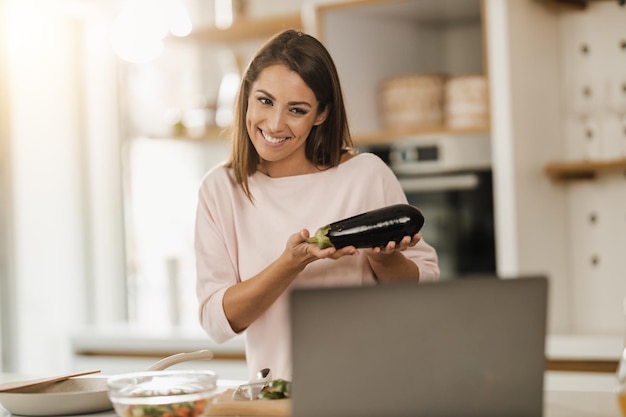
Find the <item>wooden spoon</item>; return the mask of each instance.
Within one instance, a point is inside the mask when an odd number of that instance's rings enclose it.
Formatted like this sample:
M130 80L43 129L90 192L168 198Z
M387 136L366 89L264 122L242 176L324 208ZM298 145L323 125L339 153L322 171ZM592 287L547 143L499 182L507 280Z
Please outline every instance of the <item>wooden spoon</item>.
M92 374L99 373L101 370L92 370L90 371L80 372L67 374L51 377L22 381L17 381L0 384L0 392L5 392L33 386L62 381L73 377Z

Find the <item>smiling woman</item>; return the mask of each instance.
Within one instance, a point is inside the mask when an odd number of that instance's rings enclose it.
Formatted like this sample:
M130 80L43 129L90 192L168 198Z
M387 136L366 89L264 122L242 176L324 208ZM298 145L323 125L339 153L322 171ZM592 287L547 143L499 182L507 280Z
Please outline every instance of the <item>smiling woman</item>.
M209 336L219 343L228 340L245 331L248 366L251 378L260 369L269 368L276 378L291 380L291 361L288 300L292 289L301 287L364 286L396 281L425 281L438 279L439 273L436 251L422 239L418 231L364 248L356 244L321 248L307 241L312 229L332 221L383 207L407 202L398 180L380 158L372 154L356 152L350 135L339 78L332 59L322 43L312 36L296 30L285 30L276 34L260 47L245 70L238 93L232 135L232 151L228 161L213 168L205 175L200 186L195 229L197 288L201 323Z

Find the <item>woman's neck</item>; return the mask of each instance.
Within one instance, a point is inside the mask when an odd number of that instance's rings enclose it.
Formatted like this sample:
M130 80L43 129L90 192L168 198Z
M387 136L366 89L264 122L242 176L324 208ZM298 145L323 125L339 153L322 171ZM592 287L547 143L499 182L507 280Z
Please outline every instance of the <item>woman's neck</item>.
M308 160L304 163L300 161L296 163L274 162L262 161L259 165L257 169L269 177L274 178L302 175L313 173L319 171L317 167Z

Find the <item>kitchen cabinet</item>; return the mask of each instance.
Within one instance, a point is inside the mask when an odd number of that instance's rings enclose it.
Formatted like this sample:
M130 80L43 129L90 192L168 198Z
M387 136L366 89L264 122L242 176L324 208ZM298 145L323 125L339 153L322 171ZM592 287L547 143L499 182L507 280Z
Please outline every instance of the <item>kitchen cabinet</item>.
M356 143L360 145L387 143L401 138L439 134L458 135L489 132L489 125L479 128L452 130L444 127L411 129L407 128L386 128L382 119L380 102L381 84L385 79L414 74L442 74L448 76L471 74L486 75L482 4L480 0L431 0L407 1L387 0L369 1L358 0L338 2L314 2L314 7L304 8L305 29L314 34L324 43L333 57L342 82L350 126Z
M591 179L603 174L626 172L626 78L623 74L626 67L626 37L624 31L619 29L619 19L623 20L626 7L614 3L601 5L582 1L580 12L559 13L559 22L569 33L563 34L561 46L563 61L563 80L562 84L563 110L561 116L567 130L564 133L565 153L544 165L546 174L564 184L563 180ZM608 24L598 33L593 32L593 26L599 27L600 17L603 13L602 21Z
M624 21L626 9L615 2L590 2L584 10L553 6L548 2L531 2L523 0L500 1L486 0L485 5L491 88L492 132L498 263L498 270L504 275L537 272L546 273L550 279L549 331L553 334L572 334L593 336L614 335L623 338L626 286L623 250L626 246L626 201L624 167L624 96L620 94L626 60ZM595 181L552 181L552 178L574 178L595 176Z

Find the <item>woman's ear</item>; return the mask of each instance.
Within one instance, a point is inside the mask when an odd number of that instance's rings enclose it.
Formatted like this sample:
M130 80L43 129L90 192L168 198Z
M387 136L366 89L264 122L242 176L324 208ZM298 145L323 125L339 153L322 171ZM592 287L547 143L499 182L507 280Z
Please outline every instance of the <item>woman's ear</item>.
M317 116L315 120L313 125L316 126L317 126L323 123L326 119L328 115L328 106L326 106L324 110L320 113Z

